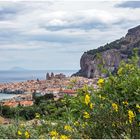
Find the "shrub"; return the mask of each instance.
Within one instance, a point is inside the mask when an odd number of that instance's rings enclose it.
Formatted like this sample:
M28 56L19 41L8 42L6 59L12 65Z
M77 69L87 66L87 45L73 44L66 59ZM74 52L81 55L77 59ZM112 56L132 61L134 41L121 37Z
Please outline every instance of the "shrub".
M66 139L69 138L78 139L83 138L88 139L92 138L93 139L97 138L100 139L112 139L110 138L121 139L128 138L130 139L135 138L140 139L140 69L137 64L138 60L137 55L130 60L129 59L128 63L122 62L116 74L112 75L105 79L100 78L97 84L99 89L95 89L86 85L82 88L77 91L77 96L75 97L66 96L61 100L56 102L51 100L48 105L43 103L39 104L40 109L46 111L46 115L40 112L40 118L34 120L35 124L26 124L22 129L19 124L16 130L15 133L5 132L5 128L0 135L2 139L5 133L8 135L7 138L28 138L62 138ZM37 114L41 110L33 110L38 111Z

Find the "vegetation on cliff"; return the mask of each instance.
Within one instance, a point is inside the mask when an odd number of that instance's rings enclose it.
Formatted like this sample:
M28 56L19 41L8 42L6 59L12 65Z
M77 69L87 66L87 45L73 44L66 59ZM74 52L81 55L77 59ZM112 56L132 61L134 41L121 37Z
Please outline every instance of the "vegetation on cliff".
M50 110L54 108L53 113L48 113L46 110L42 115L39 111L35 113L33 123L25 121L19 121L8 126L0 126L0 138L41 138L64 139L72 139L83 138L87 139L92 138L92 139L99 138L103 139L118 138L135 138L140 139L140 69L137 64L138 60L138 56L134 56L127 64L124 62L121 63L117 72L115 75L111 75L105 79L100 78L97 83L99 87L98 90L93 88L86 85L81 89L77 90L77 97L72 97L66 96L61 100L57 102L57 110L53 102L48 103ZM48 106L44 106L44 108L48 108ZM40 101L39 105L40 104L44 105ZM59 110L63 109L63 111Z
M94 49L87 51L87 54L93 55L97 55L95 54L100 53L107 50L112 49L120 49L121 48L121 44L124 42L121 42L121 39L114 41L108 44L108 43L104 46L102 46L96 49Z
M137 26L137 27L130 29L126 35L120 39L117 40L100 47L96 49L93 49L88 51L83 54L80 60L80 65L81 69L76 73L75 72L74 76L81 76L89 78L98 77L104 74L102 72L98 67L101 63L105 69L106 68L109 71L114 73L118 68L120 63L122 60L127 62L133 55L133 49L136 48L137 48L139 53L138 54L140 57L140 26ZM98 55L102 56L100 58L102 59L98 59ZM104 61L103 65L100 60L104 60ZM106 76L108 75L103 75Z

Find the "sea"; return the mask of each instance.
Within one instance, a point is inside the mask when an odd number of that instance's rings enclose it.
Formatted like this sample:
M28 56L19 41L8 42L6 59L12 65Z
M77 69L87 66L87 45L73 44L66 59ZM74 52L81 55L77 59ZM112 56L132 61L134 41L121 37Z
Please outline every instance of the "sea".
M19 82L30 80L34 80L38 79L41 80L45 80L46 78L46 74L49 73L53 72L54 74L58 74L62 73L66 75L66 76L70 76L78 71L79 70L38 70L22 71L14 71L16 70L12 71L8 70L9 71L0 71L0 84L3 83ZM16 95L12 94L8 94L0 93L0 100L4 99L8 99L13 97Z

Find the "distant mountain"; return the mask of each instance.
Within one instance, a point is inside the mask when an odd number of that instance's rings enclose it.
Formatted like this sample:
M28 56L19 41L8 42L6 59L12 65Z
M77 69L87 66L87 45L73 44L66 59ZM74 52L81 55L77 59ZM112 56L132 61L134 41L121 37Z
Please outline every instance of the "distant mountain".
M27 70L21 67L19 67L15 66L17 67L13 67L9 70L14 71L27 71Z
M140 25L136 27L128 30L128 32L125 37L123 37L117 40L100 47L99 48L90 50L84 53L81 58L80 63L81 69L75 74L72 75L75 76L81 76L89 78L98 77L103 75L102 70L101 72L100 66L101 66L107 70L113 72L117 70L119 65L122 60L127 61L129 57L130 59L132 56L134 47L138 49L139 56L140 54Z

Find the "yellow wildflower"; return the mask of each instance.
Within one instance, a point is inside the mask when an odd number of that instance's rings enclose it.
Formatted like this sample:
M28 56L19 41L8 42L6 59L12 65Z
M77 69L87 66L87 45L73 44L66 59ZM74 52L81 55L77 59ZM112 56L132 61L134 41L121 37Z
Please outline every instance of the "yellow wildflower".
M25 131L25 137L27 140L30 136L29 132L27 131Z
M121 102L125 105L128 105L128 102L126 101Z
M62 135L61 134L60 139L69 139L68 136L64 135Z
M86 122L82 124L82 128L84 128L89 124Z
M90 103L90 109L93 109L93 105L94 104Z
M90 118L90 114L88 112L84 112L84 113L83 117L87 119Z
M118 105L116 103L112 103L112 107L114 110L114 111L118 112Z
M112 126L115 127L116 125L116 123L114 122L112 122Z
M21 123L20 126L21 128L25 126L25 124Z
M65 125L64 128L66 131L72 131L72 127L69 125Z
M61 102L64 103L66 101L63 99L61 99Z
M127 64L125 65L127 69L132 70L134 70L135 69L133 65L131 64Z
M35 118L38 119L40 118L40 114L39 113L35 113Z
M136 108L138 109L138 112L140 112L140 105L138 104L136 104Z
M54 130L49 133L50 135L50 136L54 137L58 136L58 132L55 130Z
M105 100L106 98L100 95L98 96L101 100Z
M125 65L127 69L131 69L133 66L134 65L128 64Z
M99 87L102 87L104 83L104 79L99 79L97 83Z
M122 75L123 69L122 67L118 69L117 73L120 77Z
M90 102L90 97L87 93L85 96L85 103L87 106Z
M19 130L18 129L17 133L20 137L22 134L23 133Z
M140 105L138 104L136 104L136 108L140 109Z
M133 119L134 121L135 116L134 112L132 110L128 110L128 115L129 123L132 123Z
M79 122L77 121L75 121L74 124L75 126L79 126Z

